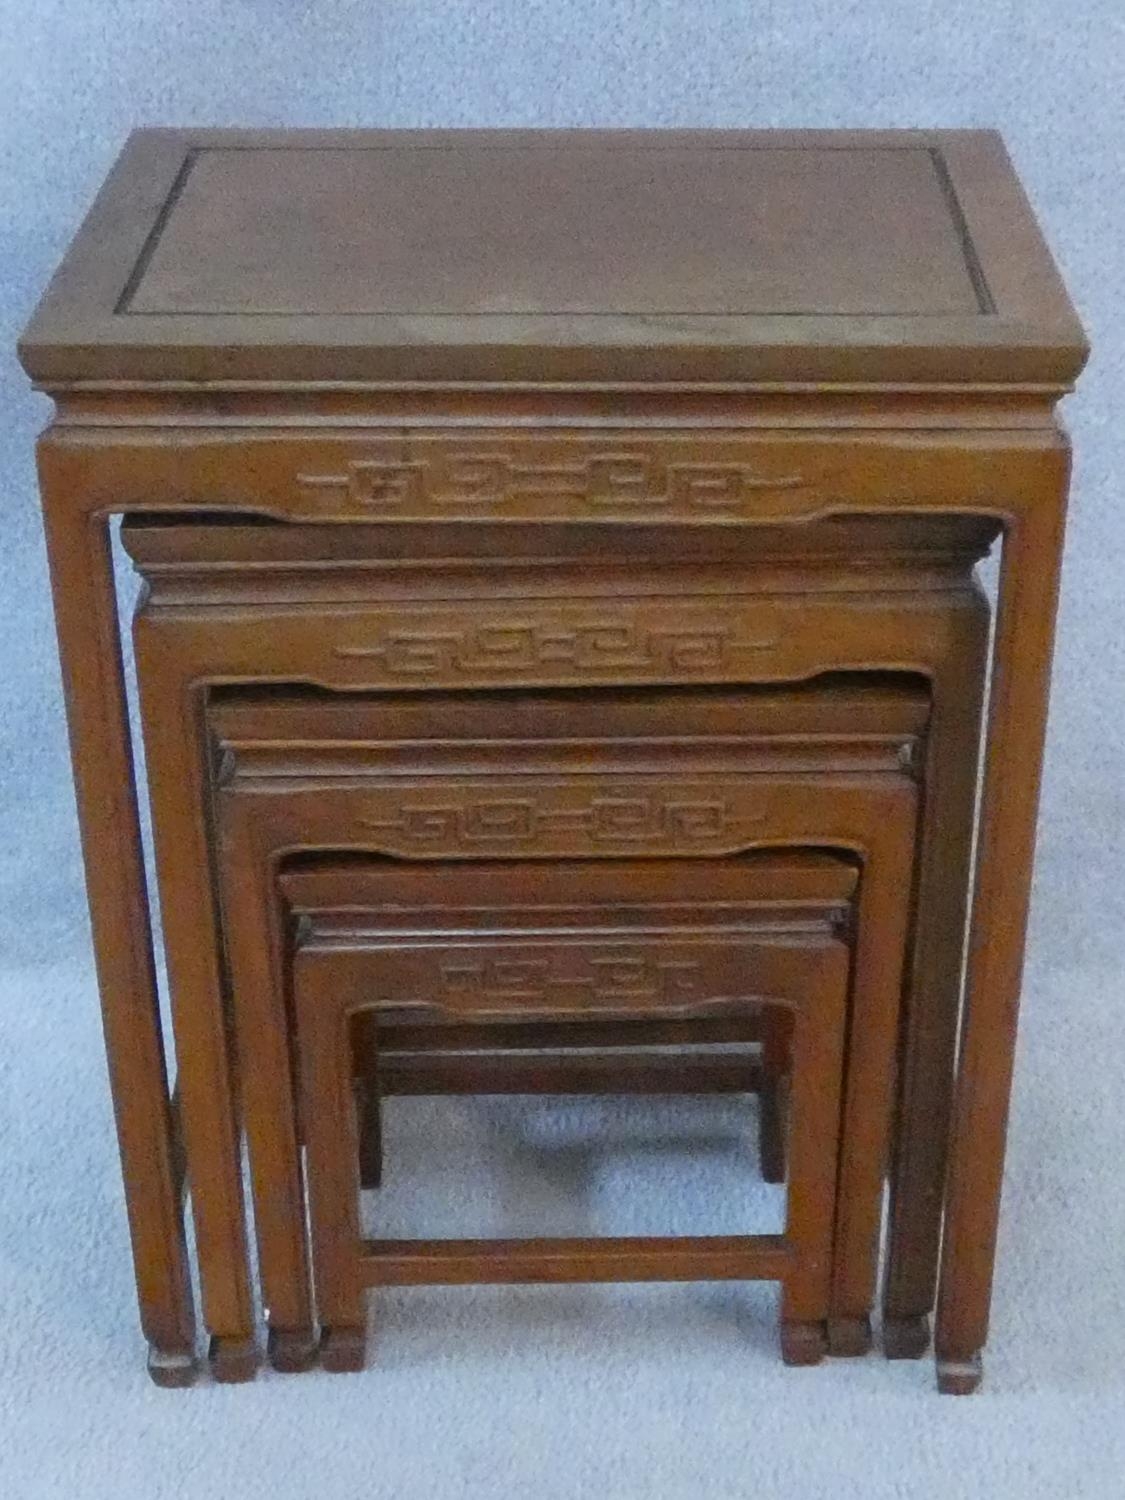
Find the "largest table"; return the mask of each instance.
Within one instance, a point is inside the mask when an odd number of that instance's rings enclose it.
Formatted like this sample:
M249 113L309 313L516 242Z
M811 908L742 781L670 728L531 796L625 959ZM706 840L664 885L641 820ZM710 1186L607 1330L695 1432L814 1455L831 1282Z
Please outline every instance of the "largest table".
M991 516L1003 538L960 1051L951 1127L935 1344L943 1389L973 1389L987 1332L1068 477L1068 443L1054 412L1086 358L1082 332L999 139L991 132L273 132L142 130L131 136L20 343L25 368L56 405L39 447L41 487L101 998L143 1323L155 1372L172 1379L191 1371L196 1337L180 1207L182 1127L198 1240L205 1255L245 1267L237 1109L223 1016L217 1008L175 1008L179 1109L170 1100L154 969L109 536L111 517L133 511L243 512L285 520L738 527L870 512ZM207 1328L244 1324L252 1313L246 1273L201 1288ZM943 1110L943 1083L926 1072L924 1037L902 1079L902 1118ZM545 680L567 682L566 652L556 646ZM898 1218L891 1239L930 1232ZM906 1305L930 1293L899 1288Z

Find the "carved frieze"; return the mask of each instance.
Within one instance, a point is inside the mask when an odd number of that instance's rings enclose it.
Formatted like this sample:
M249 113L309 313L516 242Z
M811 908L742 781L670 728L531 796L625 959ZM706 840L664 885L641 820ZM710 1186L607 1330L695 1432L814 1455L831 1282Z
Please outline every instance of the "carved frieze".
M688 522L758 510L765 494L810 488L802 475L794 472L770 473L762 467L735 461L705 460L668 445L615 445L596 438L546 451L518 438L488 441L424 436L413 438L405 454L400 445L389 444L328 472L301 472L295 477L299 491L319 509L406 519L501 515L541 518L681 518Z

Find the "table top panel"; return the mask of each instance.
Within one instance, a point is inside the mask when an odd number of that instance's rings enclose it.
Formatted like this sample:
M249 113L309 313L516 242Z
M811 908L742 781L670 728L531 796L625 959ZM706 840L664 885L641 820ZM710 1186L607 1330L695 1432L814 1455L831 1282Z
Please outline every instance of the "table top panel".
M262 132L146 130L133 134L20 345L26 368L44 384L84 381L377 382L387 381L796 382L1069 382L1085 355L1080 328L997 136L987 132Z
M193 155L173 204L121 309L125 314L452 315L827 313L838 315L977 313L982 307L933 154L925 148L818 150L590 146L550 150L532 147L387 147L203 149Z

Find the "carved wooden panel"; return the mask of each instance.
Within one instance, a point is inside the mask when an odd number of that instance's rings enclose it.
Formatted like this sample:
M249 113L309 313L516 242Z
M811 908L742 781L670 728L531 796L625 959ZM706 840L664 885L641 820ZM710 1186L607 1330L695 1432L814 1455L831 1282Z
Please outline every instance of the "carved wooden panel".
M777 645L774 635L756 639L738 636L717 612L713 620L693 628L620 621L610 617L565 625L531 619L487 621L455 630L391 628L369 643L340 645L333 650L336 658L381 662L389 675L408 679L464 673L472 676L491 671L524 673L541 669L575 674L613 670L659 671L687 675L717 670Z
M846 592L741 594L733 577L724 592L664 597L626 593L616 599L583 597L576 579L574 596L389 603L285 604L192 610L142 607L134 628L162 645L172 671L185 671L188 658L199 676L230 680L278 677L337 689L468 688L638 684L750 683L800 679L830 670L929 671L981 627L986 614L973 591L918 597L900 591L870 596L860 605Z
M452 518L682 520L695 522L791 511L790 492L799 492L806 506L814 500L815 485L795 464L765 450L759 460L708 453L697 439L675 443L586 436L552 440L516 434L501 438L474 438L456 434L414 434L406 445L401 439L370 439L358 456L341 455L337 467L299 470L294 477L298 501L313 515L351 515L403 520Z
M763 775L695 780L654 776L498 777L486 784L445 777L419 779L329 773L322 777L273 775L228 781L219 791L240 809L240 817L269 828L269 845L276 849L366 849L410 859L564 858L735 853L762 840L769 818L792 797L795 777Z
M732 841L762 820L744 810L736 814L726 798L686 789L641 790L619 795L607 791L591 792L579 782L550 783L519 797L451 788L427 795L416 790L400 793L392 789L380 795L377 809L357 819L360 826L398 852L420 854L474 851L482 854L547 852L562 848L633 851L656 847L699 848Z
M467 955L441 963L441 990L445 996L478 996L487 1001L506 1000L549 1003L553 996L565 1002L574 996L588 1004L633 1002L687 1001L700 995L700 963L625 950L613 952L585 946L579 950L562 945L545 957L494 954L481 959Z
M367 683L461 685L543 682L565 684L604 680L700 681L749 676L782 647L788 624L800 625L799 613L782 601L685 600L566 602L520 600L503 609L485 604L414 606L357 619L353 614L336 616L333 641L326 642L336 677L344 670Z
M481 1016L546 1015L639 1011L681 1016L751 1008L769 997L769 978L756 972L755 960L770 940L728 932L701 942L659 932L640 939L609 941L591 933L532 940L513 937L489 937L476 941L429 939L383 944L379 937L364 933L362 949L370 986L363 989L375 1007L381 1001L398 1012L405 1010L467 1012Z

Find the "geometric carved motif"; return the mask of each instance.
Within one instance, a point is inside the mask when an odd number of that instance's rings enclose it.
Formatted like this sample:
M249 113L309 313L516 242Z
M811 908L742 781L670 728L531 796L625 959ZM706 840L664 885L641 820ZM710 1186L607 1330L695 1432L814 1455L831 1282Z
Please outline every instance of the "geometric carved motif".
M490 958L477 963L466 959L444 963L441 973L448 999L558 1003L565 1000L589 1005L630 1001L685 1002L698 995L699 963L623 953L598 955L597 950L579 949L570 951L564 959Z
M739 514L762 492L808 487L800 475L767 475L739 462L679 462L654 453L625 448L608 448L563 462L530 463L513 444L415 443L413 449L426 455L418 458L355 459L339 473L297 475L298 487L329 504L356 512L415 518L511 510L533 514L618 513L629 516L681 514L696 519L712 514Z
M729 805L723 801L686 800L659 795L623 797L595 795L576 805L551 806L547 801L531 798L495 798L454 802L403 802L392 817L359 819L362 826L377 833L392 834L407 848L489 849L530 847L559 834L577 836L595 845L642 847L647 843L675 844L708 843L729 834Z
M729 626L719 622L683 628L645 626L616 622L591 622L570 626L504 620L453 630L391 629L368 644L336 646L334 653L339 659L380 659L388 674L405 679L499 671L514 672L564 668L579 673L603 670L662 670L696 674L724 668L735 656L772 649L779 643L776 635L757 640L734 640Z

